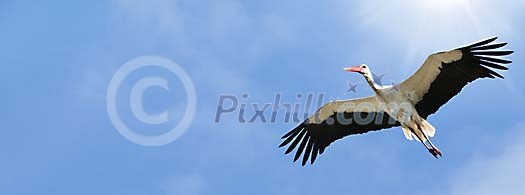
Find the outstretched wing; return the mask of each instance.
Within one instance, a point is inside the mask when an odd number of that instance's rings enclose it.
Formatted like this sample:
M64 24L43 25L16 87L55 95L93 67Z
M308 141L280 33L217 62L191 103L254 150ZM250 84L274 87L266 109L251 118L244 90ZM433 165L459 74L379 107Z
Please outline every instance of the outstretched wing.
M446 52L441 52L430 55L419 69L409 78L400 84L400 90L407 92L413 92L411 100L415 103L415 107L421 117L426 118L431 114L435 113L438 109L461 91L464 86L473 81L480 78L504 78L499 74L493 70L509 70L504 64L508 64L512 62L497 57L511 54L514 51L492 51L506 45L507 43L490 44L498 38L494 37L471 45Z
M282 138L284 140L279 147L289 145L285 155L297 148L294 158L294 163L303 154L302 166L304 166L309 159L312 164L316 159L318 154L322 154L326 148L333 142L346 136L356 134L360 134L368 132L392 127L401 125L397 121L381 110L375 97L368 97L366 98L332 102L326 104L322 107L311 117L287 133Z

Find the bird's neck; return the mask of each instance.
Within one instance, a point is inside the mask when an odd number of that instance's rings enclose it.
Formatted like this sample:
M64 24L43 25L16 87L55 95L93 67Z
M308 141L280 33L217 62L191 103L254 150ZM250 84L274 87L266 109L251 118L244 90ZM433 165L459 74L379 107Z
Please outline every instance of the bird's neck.
M370 87L377 93L379 88L381 87L375 83L373 79L374 78L368 77L370 76L365 76L365 78Z

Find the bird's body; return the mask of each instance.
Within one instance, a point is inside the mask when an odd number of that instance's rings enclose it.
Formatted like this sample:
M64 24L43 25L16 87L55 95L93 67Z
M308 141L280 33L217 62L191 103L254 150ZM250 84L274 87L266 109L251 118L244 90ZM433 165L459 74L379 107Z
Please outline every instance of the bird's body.
M408 140L412 140L414 136L418 140L429 141L426 137L433 137L435 133L434 127L424 119L420 117L411 100L407 97L408 92L395 91L394 86L389 86L376 91L376 99L385 107L384 111L392 117L401 124L402 129L405 136Z
M400 126L405 137L410 140L415 139L422 143L431 154L437 158L443 154L433 145L429 138L435 135L436 130L426 119L454 96L458 94L465 85L479 78L487 78L503 77L491 69L507 70L508 68L500 64L507 64L512 62L494 57L512 54L512 51L488 51L505 46L507 43L491 44L496 38L492 38L472 45L445 52L441 52L430 55L421 67L410 77L401 83L390 86L380 86L374 82L370 69L365 65L350 67L344 70L351 72L357 72L363 75L375 94L374 96L356 99L331 102L324 105L312 116L283 136L284 140L280 147L290 144L285 154L299 146L294 157L294 161L303 155L303 165L310 159L311 163L333 142L346 136L354 134L361 134L366 132Z

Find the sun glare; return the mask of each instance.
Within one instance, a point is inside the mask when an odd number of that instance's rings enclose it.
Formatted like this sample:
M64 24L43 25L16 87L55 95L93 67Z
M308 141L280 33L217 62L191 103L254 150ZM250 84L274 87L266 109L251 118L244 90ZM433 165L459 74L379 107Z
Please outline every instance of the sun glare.
M426 0L427 6L435 8L451 8L460 6L464 6L468 4L469 2L469 0L428 0L427 2Z

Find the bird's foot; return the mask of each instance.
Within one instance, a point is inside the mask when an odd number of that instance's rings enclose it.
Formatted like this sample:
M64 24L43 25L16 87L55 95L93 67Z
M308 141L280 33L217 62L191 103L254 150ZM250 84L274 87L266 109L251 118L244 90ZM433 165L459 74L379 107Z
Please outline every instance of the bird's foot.
M435 158L439 158L442 157L442 153L439 149L435 148L429 148L428 150Z

